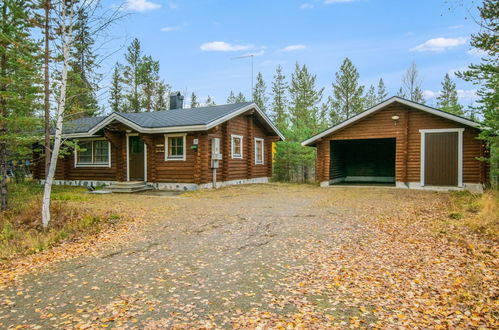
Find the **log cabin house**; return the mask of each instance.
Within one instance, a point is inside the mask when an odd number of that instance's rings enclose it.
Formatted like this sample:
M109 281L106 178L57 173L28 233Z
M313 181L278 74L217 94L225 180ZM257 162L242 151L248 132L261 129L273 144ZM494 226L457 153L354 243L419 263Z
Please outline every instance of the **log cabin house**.
M111 190L129 192L151 188L174 190L192 190L217 186L248 183L266 183L272 175L272 144L282 139L282 135L265 113L253 103L232 104L190 109L181 109L182 96L178 92L170 97L170 110L138 113L113 113L107 116L76 119L65 124L63 138L75 140L78 146L69 156L59 159L56 169L56 184L95 186L109 185ZM35 154L34 177L43 181L45 170L42 155Z
M486 149L484 142L476 138L480 132L479 124L468 119L398 97L393 97L373 107L302 142L303 146L317 147L316 178L322 186L350 183L378 183L391 184L401 188L462 189L481 191L487 180L488 174L487 163L476 159L485 155Z

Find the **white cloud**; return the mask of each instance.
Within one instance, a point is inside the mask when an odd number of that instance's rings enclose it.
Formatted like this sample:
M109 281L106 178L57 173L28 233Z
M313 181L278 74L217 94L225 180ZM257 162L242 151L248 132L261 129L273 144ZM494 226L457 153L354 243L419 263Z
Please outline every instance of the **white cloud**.
M304 3L299 7L302 9L310 9L314 8L314 5L310 3Z
M169 32L178 31L185 27L189 25L189 23L187 22L185 22L180 25L174 26L164 27L160 29L160 31L165 32Z
M325 4L340 3L352 2L355 0L324 0L324 2Z
M464 25L452 25L454 26L449 26L449 29L459 29L464 27Z
M487 52L484 51L480 49L474 48L473 48L469 50L468 49L467 53L473 56L482 57L487 56Z
M147 0L127 0L124 6L124 9L133 11L137 11L141 12L158 9L162 6L161 5Z
M249 53L241 55L242 56L251 56L249 55L257 56L261 56L265 54L265 50L262 49L256 52Z
M458 99L462 102L464 101L468 102L477 100L477 91L476 89L464 90L458 89L457 92ZM428 100L436 99L440 94L440 91L425 90L423 93L424 98Z
M307 46L302 44L299 44L295 45L290 45L285 47L280 51L287 52L301 50L308 48L307 47Z
M231 44L226 42L220 41L213 41L215 42L210 42L202 44L200 47L201 50L206 51L237 51L248 50L254 47L252 46L254 45L243 45Z
M450 48L462 45L466 43L467 39L463 37L453 38L446 38L440 37L438 38L431 39L409 50L412 51L416 51L421 52L426 51L441 52Z

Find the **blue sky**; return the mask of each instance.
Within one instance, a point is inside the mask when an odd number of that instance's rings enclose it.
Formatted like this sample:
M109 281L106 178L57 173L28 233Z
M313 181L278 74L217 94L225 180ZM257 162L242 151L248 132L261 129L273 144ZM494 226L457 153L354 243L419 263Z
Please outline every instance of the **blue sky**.
M464 7L454 6L450 11L448 1L441 0L232 0L126 0L124 6L129 15L115 25L110 32L111 38L100 51L116 53L103 62L101 70L107 77L115 61L124 62L125 47L136 36L141 42L144 53L160 61L162 78L175 89L189 94L194 90L202 102L210 94L218 104L225 103L230 90L241 91L249 97L251 80L249 59L232 59L245 54L255 54L255 73L261 71L269 86L278 63L282 65L286 75L290 77L296 62L307 65L312 73L317 74L318 87L325 87L326 96L331 94L331 86L334 76L344 58L349 57L359 70L361 83L365 85L376 84L380 77L384 79L390 95L394 95L400 86L402 76L413 60L418 66L423 82L422 86L429 104L435 104L434 99L444 75L466 67L470 63L479 61L479 55L470 52L469 35L477 31L477 27ZM455 78L462 104L468 106L473 100L474 86ZM112 0L106 0L103 4L110 7L123 4Z

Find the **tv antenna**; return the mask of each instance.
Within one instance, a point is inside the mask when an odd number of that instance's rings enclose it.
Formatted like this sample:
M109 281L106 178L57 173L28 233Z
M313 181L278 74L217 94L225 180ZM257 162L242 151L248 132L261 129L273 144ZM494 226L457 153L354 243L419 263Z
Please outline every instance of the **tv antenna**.
M254 85L253 81L254 73L254 63L253 59L255 55L253 54L248 54L246 55L238 56L231 59L238 59L251 58L251 90L250 95L252 101L253 99L253 91Z

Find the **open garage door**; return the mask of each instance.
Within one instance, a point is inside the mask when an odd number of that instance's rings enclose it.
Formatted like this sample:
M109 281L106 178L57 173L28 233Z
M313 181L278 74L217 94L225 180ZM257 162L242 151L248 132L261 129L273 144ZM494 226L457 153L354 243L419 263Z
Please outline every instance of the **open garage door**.
M347 183L374 183L395 184L395 168L396 138L386 138L384 139L366 139L344 140L332 140L330 148L331 153L330 162L330 184Z

